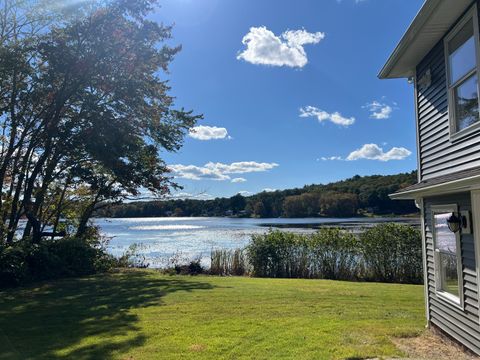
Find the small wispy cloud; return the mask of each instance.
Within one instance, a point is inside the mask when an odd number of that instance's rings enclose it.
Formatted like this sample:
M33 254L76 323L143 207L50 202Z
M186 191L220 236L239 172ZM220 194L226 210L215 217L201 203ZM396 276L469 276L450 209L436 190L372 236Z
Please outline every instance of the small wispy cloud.
M367 109L370 113L370 118L382 120L380 119L386 119L390 118L395 106L396 106L396 103L388 104L385 102L375 100L370 103L367 103L363 108Z
M308 62L308 58L304 46L310 44L316 44L325 38L325 33L321 32L310 33L304 29L298 30L288 30L278 36L264 26L250 28L248 33L243 37L242 42L247 48L237 55L237 59L258 65L281 66L303 68Z
M222 127L210 126L205 126L202 125L191 128L189 132L189 136L195 139L205 141L210 140L227 139L231 139L226 128Z
M231 181L231 183L242 183L248 181L244 178L240 177L236 178L233 178Z
M330 113L313 106L306 106L301 108L300 109L300 117L312 117L316 118L320 122L329 121L335 124L343 126L349 126L355 123L355 117L346 117L342 116L339 112Z
M331 161L342 160L344 159L340 156L332 156L328 157L322 157L317 159L317 161Z

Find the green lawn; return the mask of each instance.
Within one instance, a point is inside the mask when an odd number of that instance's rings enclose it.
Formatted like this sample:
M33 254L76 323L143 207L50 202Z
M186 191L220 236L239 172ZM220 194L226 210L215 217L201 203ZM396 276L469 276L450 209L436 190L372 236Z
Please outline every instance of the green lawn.
M0 292L0 360L14 359L197 359L359 359L371 357L401 355L389 339L393 336L409 336L421 332L424 326L423 291L421 286L386 284L340 282L320 280L268 279L233 277L209 277L165 276L153 271L129 271L115 274L65 280L19 289Z

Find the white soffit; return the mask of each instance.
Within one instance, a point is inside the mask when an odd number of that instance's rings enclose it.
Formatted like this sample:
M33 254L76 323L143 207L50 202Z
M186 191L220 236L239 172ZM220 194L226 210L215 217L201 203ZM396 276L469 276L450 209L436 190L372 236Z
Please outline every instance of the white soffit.
M407 78L413 76L415 72L415 68L418 64L438 42L443 38L446 33L456 22L459 18L475 1L473 0L427 0L422 7L382 69L377 77L382 79L391 78Z

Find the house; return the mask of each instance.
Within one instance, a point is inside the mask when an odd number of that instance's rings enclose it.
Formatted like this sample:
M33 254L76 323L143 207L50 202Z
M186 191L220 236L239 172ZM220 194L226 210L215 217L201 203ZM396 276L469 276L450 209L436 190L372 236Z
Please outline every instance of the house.
M392 199L414 199L421 211L422 221L426 311L428 325L437 328L480 355L480 315L479 311L480 257L480 130L478 78L480 69L479 16L480 1L466 0L427 0L411 24L379 74L381 79L406 78L414 84L418 165L418 183L391 195Z

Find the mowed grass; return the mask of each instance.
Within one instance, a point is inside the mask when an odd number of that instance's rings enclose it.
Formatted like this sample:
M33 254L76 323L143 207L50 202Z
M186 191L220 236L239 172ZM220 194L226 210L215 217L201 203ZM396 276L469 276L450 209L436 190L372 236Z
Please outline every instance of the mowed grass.
M0 359L123 359L127 360L150 359L359 359L372 357L401 355L391 341L392 337L412 336L421 332L424 326L423 293L422 286L390 284L343 282L321 280L270 279L235 277L208 277L166 276L154 271L125 271L125 272L52 282L30 287L0 292Z

